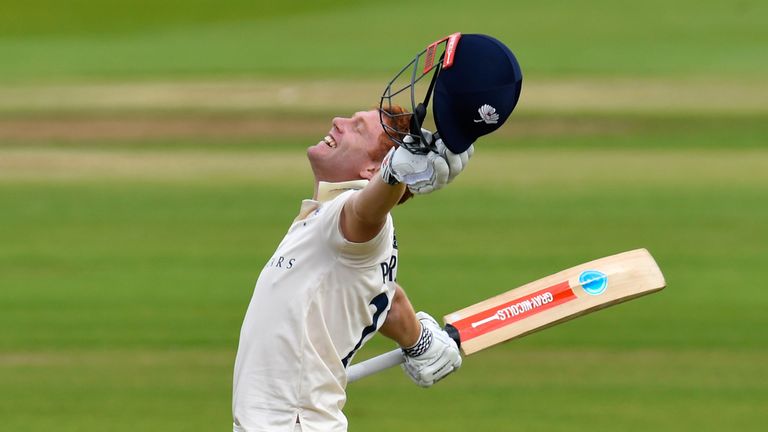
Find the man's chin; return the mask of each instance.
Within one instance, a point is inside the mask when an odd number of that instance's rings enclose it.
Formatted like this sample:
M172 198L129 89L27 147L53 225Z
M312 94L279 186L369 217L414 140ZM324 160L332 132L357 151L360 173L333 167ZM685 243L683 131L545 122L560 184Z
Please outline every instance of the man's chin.
M307 156L310 161L310 163L314 163L312 162L315 161L321 160L325 153L323 148L318 144L318 145L311 146L307 148Z
M326 151L318 145L310 146L307 150L307 158L310 164L312 170L316 178L323 172L324 156L326 156Z
M324 142L320 142L320 143L307 147L307 153L309 158L315 157L315 158L319 157L323 157L325 155L329 154L332 149Z

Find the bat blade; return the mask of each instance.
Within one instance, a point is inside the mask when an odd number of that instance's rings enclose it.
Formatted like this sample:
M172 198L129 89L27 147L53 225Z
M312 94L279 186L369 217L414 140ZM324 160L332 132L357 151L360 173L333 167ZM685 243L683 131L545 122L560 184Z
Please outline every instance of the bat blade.
M527 284L445 316L445 322L456 329L460 338L462 353L468 355L508 340L520 337L590 312L663 289L666 285L663 275L656 262L646 249L637 249L588 262Z
M497 344L526 335L591 312L661 290L667 286L664 277L653 257L646 249L636 249L585 263L527 284L445 316L446 330L459 344L464 355L468 355ZM348 382L352 382L403 362L402 350L397 349L390 352L351 366L348 370Z

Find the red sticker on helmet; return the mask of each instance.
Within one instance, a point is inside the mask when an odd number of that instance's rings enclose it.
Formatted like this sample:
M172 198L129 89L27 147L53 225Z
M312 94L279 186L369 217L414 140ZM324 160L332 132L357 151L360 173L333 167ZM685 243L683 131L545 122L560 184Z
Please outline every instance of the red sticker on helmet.
M448 68L452 66L455 55L455 51L459 40L461 36L461 32L457 32L450 35L430 44L426 49L423 73L427 73L434 67L435 55L437 50L437 46L446 41L447 42L443 59L443 69Z

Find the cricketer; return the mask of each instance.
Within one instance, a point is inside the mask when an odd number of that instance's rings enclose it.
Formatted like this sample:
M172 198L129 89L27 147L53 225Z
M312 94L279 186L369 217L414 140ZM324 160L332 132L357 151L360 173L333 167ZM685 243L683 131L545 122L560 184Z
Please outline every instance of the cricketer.
M452 49L453 65L440 74L447 77L435 88L446 90L434 104L440 135L421 128L420 119L396 104L356 113L348 118L333 118L328 135L307 150L307 157L314 176L313 198L304 200L279 245L260 273L242 325L233 378L233 431L238 432L344 432L349 426L342 410L346 400L347 370L355 354L377 331L396 342L405 353L404 372L419 386L428 387L459 368L462 360L456 343L429 314L415 311L402 287L397 283L398 245L390 211L413 195L425 195L445 187L465 169L474 149L474 139L500 126L511 112L519 94L521 76L514 57L488 54L499 50L500 41L481 35L465 35ZM477 70L482 62L499 76L495 81ZM511 85L516 94L498 90L498 80ZM454 114L464 112L466 118L450 119ZM461 82L461 88L449 84L453 81Z

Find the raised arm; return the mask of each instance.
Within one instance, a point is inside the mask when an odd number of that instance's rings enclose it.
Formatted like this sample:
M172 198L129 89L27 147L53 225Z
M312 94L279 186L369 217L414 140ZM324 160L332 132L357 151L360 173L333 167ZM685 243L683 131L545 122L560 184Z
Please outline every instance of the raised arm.
M398 202L405 191L405 184L390 185L383 181L380 175L375 175L366 187L355 193L347 201L342 210L340 222L342 234L349 241L360 243L373 239L380 231L385 224L388 213Z
M400 200L407 186L410 191L417 195L428 194L443 187L454 179L466 166L473 152L473 147L460 154L454 154L443 145L442 140L437 140L438 153L430 152L426 154L414 154L402 147L392 148L382 162L380 171L373 174L370 183L361 191L356 193L345 203L341 217L341 231L347 240L355 242L365 242L375 237L384 225L388 213ZM424 130L423 132L431 137L431 132Z

